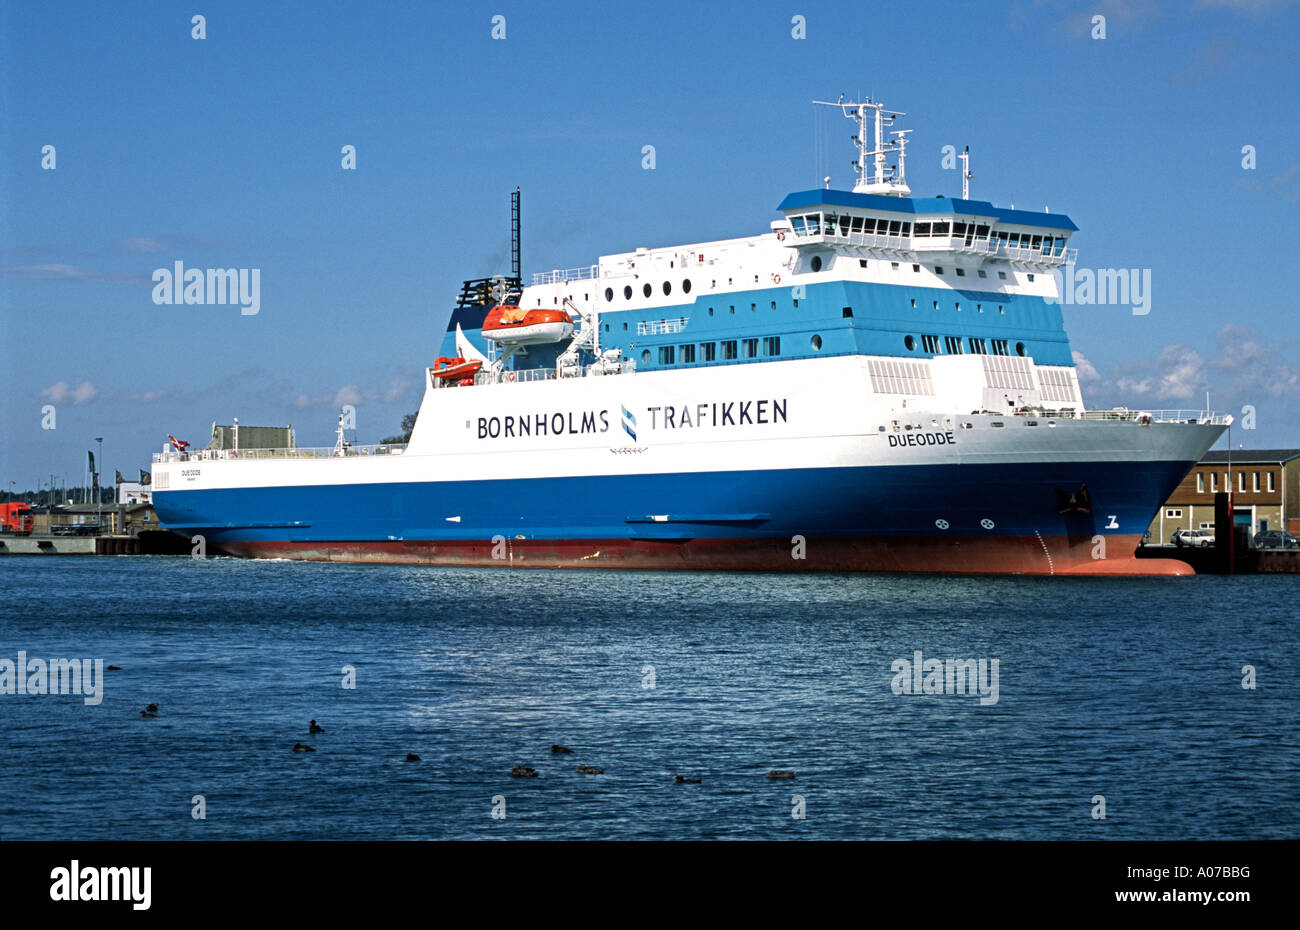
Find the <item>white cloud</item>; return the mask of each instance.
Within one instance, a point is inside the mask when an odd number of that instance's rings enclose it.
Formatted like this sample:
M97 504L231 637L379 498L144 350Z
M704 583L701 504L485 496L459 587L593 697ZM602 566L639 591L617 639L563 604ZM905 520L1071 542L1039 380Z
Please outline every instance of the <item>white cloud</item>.
M74 405L79 405L89 403L97 397L99 392L91 382L84 380L79 380L74 388L65 381L59 381L41 391L41 397L56 404L67 403Z
M1094 365L1080 352L1074 351L1072 354L1072 359L1076 368L1076 373L1080 383L1096 382L1101 380L1100 375Z
M1172 344L1164 347L1156 359L1137 362L1116 368L1114 386L1120 393L1144 400L1189 400L1202 395L1208 386L1208 378L1205 371L1206 364L1201 355L1189 347L1181 344Z

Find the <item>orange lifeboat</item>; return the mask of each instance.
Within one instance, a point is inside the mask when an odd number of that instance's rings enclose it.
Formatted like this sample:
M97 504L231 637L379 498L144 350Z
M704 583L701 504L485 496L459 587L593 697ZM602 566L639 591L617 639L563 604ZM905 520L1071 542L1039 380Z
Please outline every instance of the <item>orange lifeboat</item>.
M484 338L509 345L528 345L558 342L572 335L574 328L572 320L566 311L554 309L535 309L529 310L513 305L498 305L490 310L484 321L481 332Z
M474 376L479 372L483 362L479 360L469 360L459 357L452 358L446 357L440 357L436 359L432 374L434 378L445 381L454 381L462 385L472 384Z

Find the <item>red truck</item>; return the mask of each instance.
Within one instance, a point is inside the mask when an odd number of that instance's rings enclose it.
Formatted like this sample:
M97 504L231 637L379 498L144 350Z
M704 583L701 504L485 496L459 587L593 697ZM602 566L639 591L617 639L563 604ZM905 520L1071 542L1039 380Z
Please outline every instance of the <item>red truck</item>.
M29 535L33 532L34 520L31 509L26 503L18 502L0 504L0 533L16 535Z

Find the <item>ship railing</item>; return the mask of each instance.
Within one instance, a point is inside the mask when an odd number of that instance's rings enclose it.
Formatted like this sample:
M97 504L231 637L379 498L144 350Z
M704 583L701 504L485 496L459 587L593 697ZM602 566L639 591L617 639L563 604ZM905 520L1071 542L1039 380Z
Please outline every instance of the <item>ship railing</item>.
M152 459L154 463L172 463L260 459L289 459L389 455L401 455L406 448L406 444L382 443L361 445L345 444L341 451L338 446L326 447L302 447L270 449L211 450L207 449L177 452L154 453Z
M599 264L569 269L557 269L547 272L533 273L532 280L532 285L557 284L566 283L570 281L590 279L599 277Z
M637 323L637 335L645 335L672 334L682 331L687 324L687 317L672 318L653 321L642 321Z
M1228 425L1231 421L1231 414L1202 410L1154 410L1119 408L1106 410L1090 410L1077 414L1078 418L1088 420L1138 421L1164 423L1187 423L1205 425Z

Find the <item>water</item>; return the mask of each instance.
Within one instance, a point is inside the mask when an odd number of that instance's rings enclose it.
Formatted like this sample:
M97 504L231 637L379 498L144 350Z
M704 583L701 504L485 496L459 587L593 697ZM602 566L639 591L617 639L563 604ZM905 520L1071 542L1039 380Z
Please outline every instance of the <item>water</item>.
M1300 834L1298 579L1293 576L1175 579L1087 579L510 571L154 557L46 558L0 557L0 656L91 657L114 665L98 707L72 695L0 695L0 839L849 838L1161 839L1292 838ZM895 696L890 663L919 649L928 657L999 659L999 701L987 707L965 695ZM1242 666L1257 668L1258 689L1242 689ZM535 780L509 777L516 762L539 770ZM206 820L190 816L196 794L205 798ZM1094 795L1105 796L1106 819L1093 819ZM604 768L603 776L577 775L579 762ZM348 664L356 669L356 689L340 686ZM794 781L770 780L770 769L794 770ZM157 720L138 715L153 700L161 705ZM806 818L792 818L796 794L804 799ZM294 742L312 743L315 754L292 753ZM552 742L571 746L573 755L551 755ZM701 784L674 784L678 773L703 779ZM312 717L327 730L309 737Z

